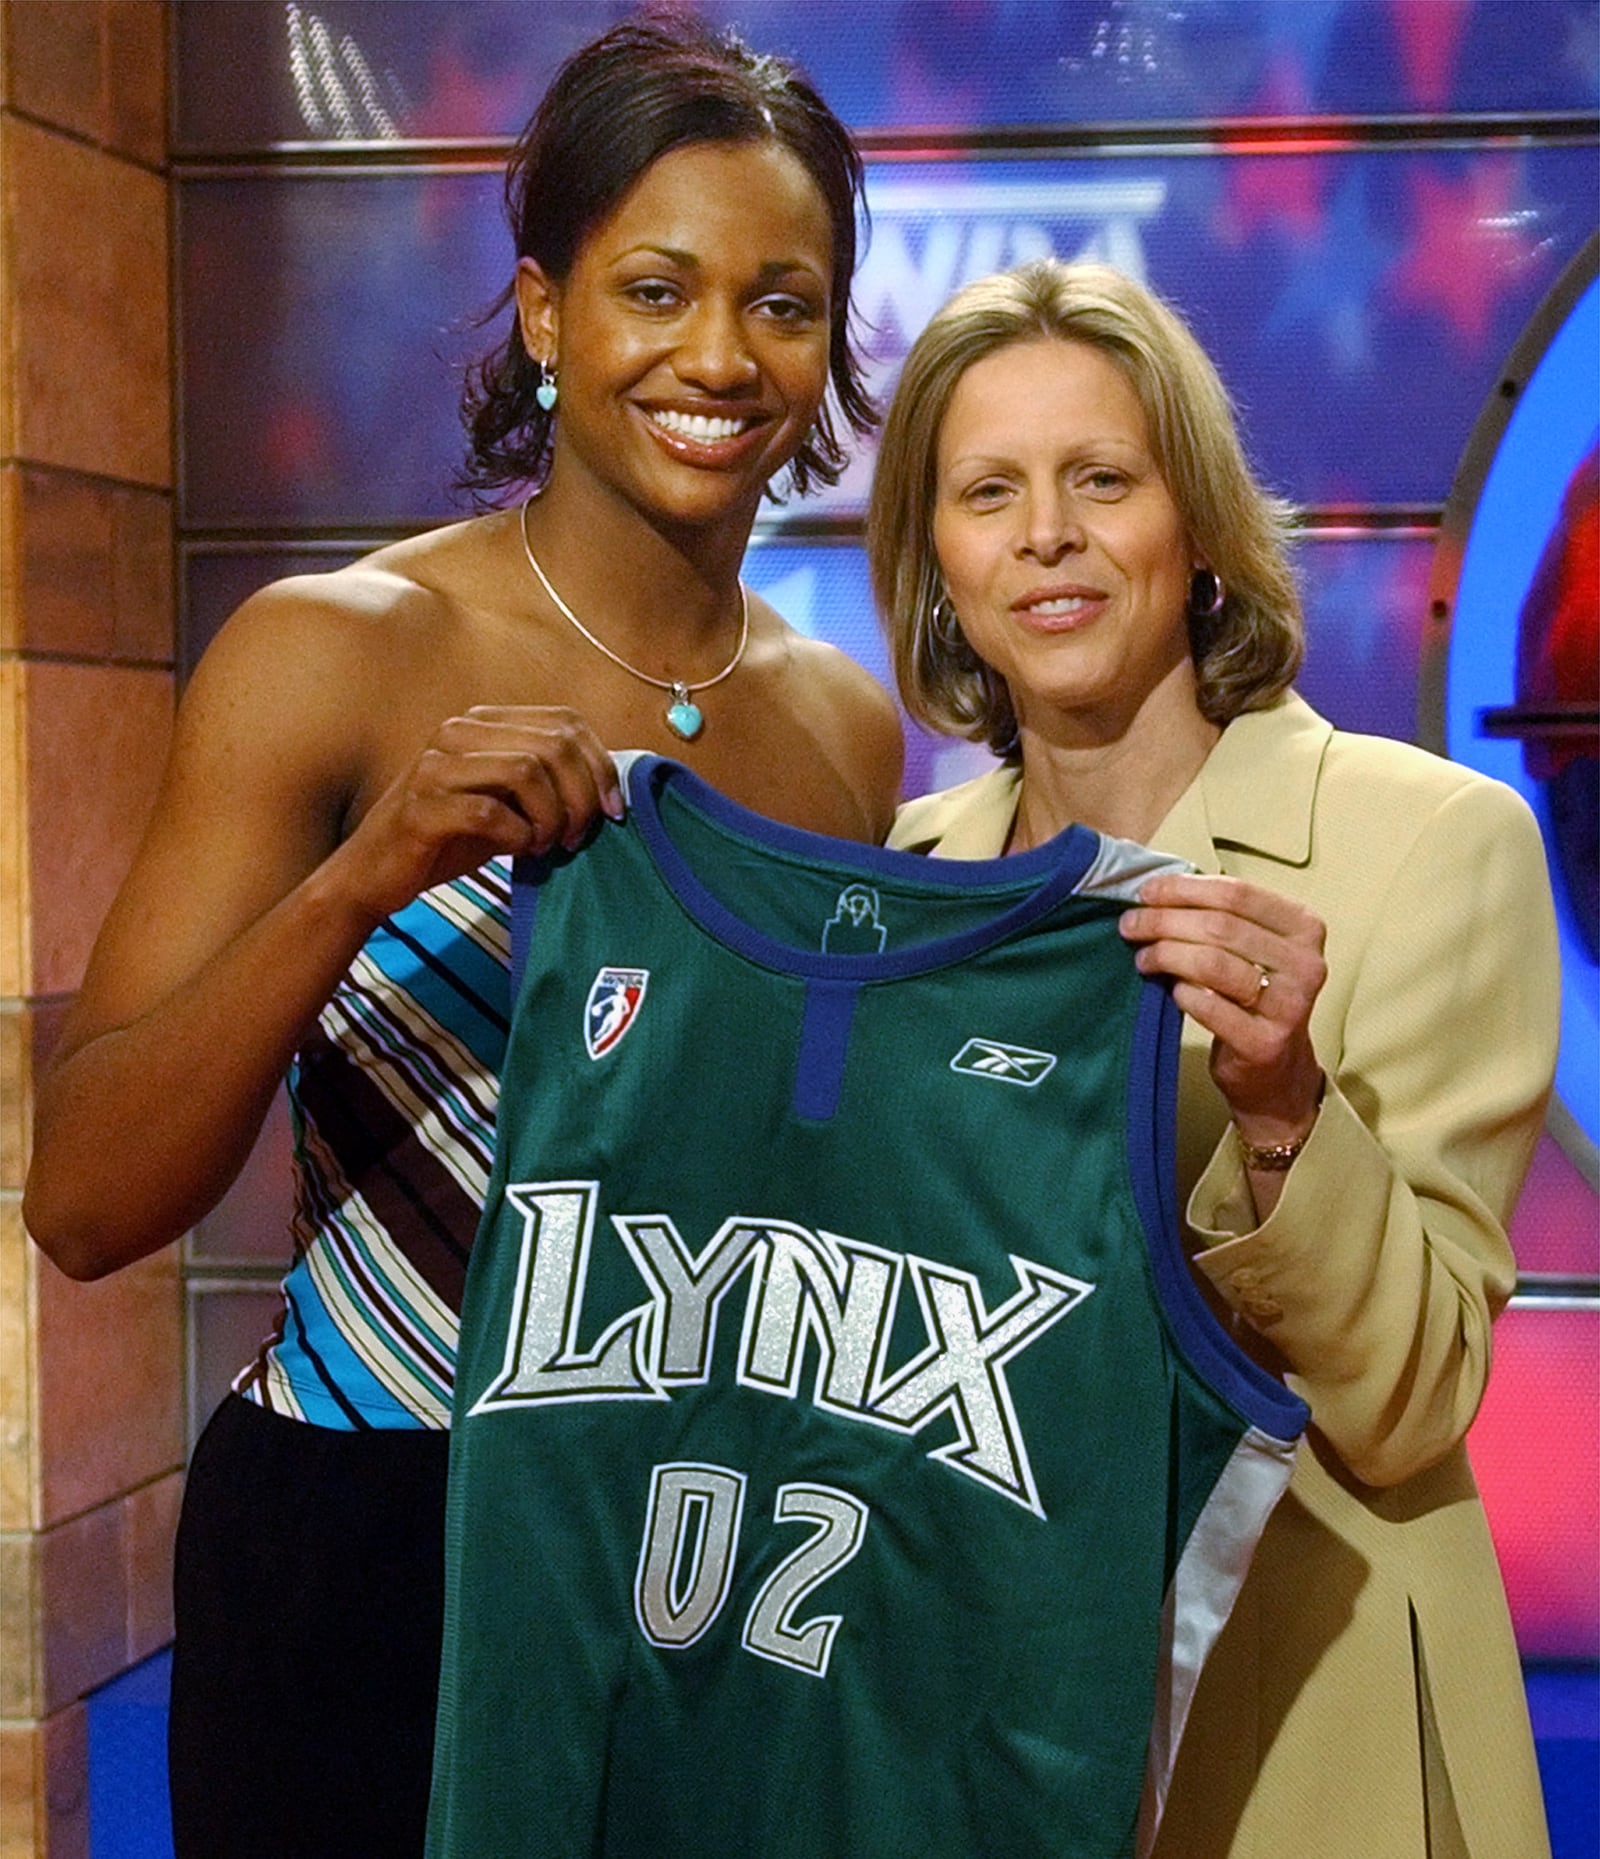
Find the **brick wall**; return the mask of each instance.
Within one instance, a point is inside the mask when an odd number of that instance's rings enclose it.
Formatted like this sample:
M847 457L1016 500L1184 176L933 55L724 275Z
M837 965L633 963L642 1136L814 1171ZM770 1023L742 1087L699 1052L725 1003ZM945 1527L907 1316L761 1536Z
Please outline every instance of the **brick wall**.
M83 1696L170 1638L170 1557L183 1460L180 1291L171 1250L95 1286L70 1283L27 1243L19 1215L33 1077L59 1028L105 908L127 867L155 789L170 729L173 689L171 357L166 109L167 21L163 0L0 0L0 1859L79 1859L89 1851Z

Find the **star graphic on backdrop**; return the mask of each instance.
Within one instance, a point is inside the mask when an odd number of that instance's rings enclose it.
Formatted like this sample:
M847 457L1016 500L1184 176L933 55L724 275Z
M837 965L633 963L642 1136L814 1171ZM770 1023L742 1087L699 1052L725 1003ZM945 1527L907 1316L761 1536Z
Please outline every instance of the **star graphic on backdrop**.
M1306 686L1312 700L1347 727L1405 736L1415 727L1416 673L1428 611L1428 590L1433 548L1427 537L1371 537L1306 539L1299 554L1309 626Z
M1367 202L1368 164L1358 163L1339 188L1318 231L1298 244L1284 285L1264 324L1263 335L1268 342L1289 337L1309 327L1322 331L1327 364L1337 376L1356 373L1369 363L1373 291L1393 261L1394 247L1388 236L1372 221Z
M331 467L332 435L327 410L312 400L290 397L269 408L264 419L263 458L273 483L283 485L302 483L309 478L325 476Z
M1559 62L1576 74L1586 95L1592 93L1600 73L1600 36L1595 35L1593 19L1575 16L1568 22L1565 43L1557 57Z
M1245 243L1259 228L1280 229L1292 238L1311 239L1322 223L1325 185L1331 164L1311 153L1291 153L1276 143L1270 152L1253 153L1248 141L1229 143L1236 157L1223 165L1223 190L1213 225L1220 243L1233 248ZM1309 117L1312 107L1308 83L1300 61L1288 53L1275 58L1255 96L1245 102L1245 116L1274 120Z
M1423 7L1390 1L1391 23L1403 82L1413 108L1425 113L1440 113L1448 107L1461 41L1474 0L1433 0L1433 4Z
M1308 543L1303 552L1307 584L1307 605L1323 622L1316 635L1325 639L1325 655L1341 655L1350 665L1371 676L1380 673L1386 653L1391 609L1387 596L1392 550L1381 543L1339 541Z
M526 109L529 90L527 68L514 61L505 69L488 72L474 67L457 43L448 40L435 49L429 61L425 89L414 99L401 95L398 111L403 133L409 138L451 140L497 137L510 124L520 124ZM458 235L462 196L459 175L446 171L422 175L415 221L423 239L443 242Z
M1308 94L1316 93L1331 61L1337 57L1342 43L1341 29L1345 0L1314 0L1309 4L1302 0L1300 4L1280 9L1271 26L1274 37L1281 37L1286 48L1291 47L1299 68L1306 76Z
M526 113L529 90L527 71L514 63L492 74L470 67L457 46L446 42L431 58L426 89L406 108L404 132L414 138L493 137L503 132L507 122L519 122Z
M1482 349L1492 330L1499 304L1536 262L1539 248L1536 211L1514 206L1519 190L1519 161L1515 155L1495 153L1477 158L1457 177L1426 167L1407 177L1412 233L1405 255L1395 264L1389 282L1396 302L1437 312L1471 353Z

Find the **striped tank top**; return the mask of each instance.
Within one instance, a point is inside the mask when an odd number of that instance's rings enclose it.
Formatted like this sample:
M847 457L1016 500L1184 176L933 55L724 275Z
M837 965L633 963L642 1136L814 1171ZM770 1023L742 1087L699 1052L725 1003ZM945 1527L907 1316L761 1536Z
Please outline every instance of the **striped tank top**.
M509 859L492 859L474 873L426 891L376 930L339 984L297 1055L287 1083L295 1148L294 1260L282 1286L284 1303L277 1328L233 1386L238 1393L274 1412L329 1428L445 1429L449 1424L461 1296L492 1159L494 1119L509 1016Z

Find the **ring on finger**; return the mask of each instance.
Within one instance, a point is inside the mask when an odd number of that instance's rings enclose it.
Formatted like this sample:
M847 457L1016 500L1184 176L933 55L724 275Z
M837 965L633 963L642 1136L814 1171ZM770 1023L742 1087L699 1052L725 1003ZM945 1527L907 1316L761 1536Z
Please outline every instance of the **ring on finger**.
M1254 995L1248 1005L1258 1011L1271 982L1271 971L1266 965L1253 961L1252 966L1257 970L1257 983Z

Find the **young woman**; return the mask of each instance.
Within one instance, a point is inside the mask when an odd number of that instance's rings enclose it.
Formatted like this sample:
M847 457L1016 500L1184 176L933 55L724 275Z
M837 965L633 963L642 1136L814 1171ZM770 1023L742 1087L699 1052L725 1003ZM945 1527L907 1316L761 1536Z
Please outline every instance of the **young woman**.
M861 169L844 130L797 72L685 24L620 26L564 66L513 154L507 187L517 252L513 327L468 396L476 486L536 485L530 500L381 550L344 570L268 587L233 616L202 661L181 705L172 758L147 837L105 927L39 1104L26 1218L38 1243L73 1276L95 1278L171 1242L217 1201L237 1171L286 1072L296 1108L298 1197L284 1320L196 1448L180 1534L171 1757L179 1855L401 1855L422 1850L438 1654L445 1447L456 1310L485 1175L506 1009L506 855L580 842L598 814L620 806L608 747L666 750L746 805L833 836L881 839L895 804L901 741L889 698L842 655L798 636L738 580L754 516L774 476L830 480L843 459L835 422L871 419L846 329Z
M1165 1859L1534 1859L1548 1851L1516 1651L1490 1539L1463 1443L1489 1373L1490 1326L1515 1282L1505 1227L1538 1133L1554 1067L1558 994L1553 916L1537 824L1511 791L1412 747L1334 730L1289 689L1303 650L1299 603L1284 553L1284 513L1250 476L1222 382L1187 327L1149 291L1106 267L1044 262L972 285L943 308L912 348L885 426L868 528L874 578L906 707L928 725L989 742L1002 768L902 810L891 843L943 856L984 859L1027 850L1076 820L1188 859L1199 875L1153 879L1121 924L1142 972L1170 977L1185 1023L1178 1105L1179 1182L1196 1272L1247 1348L1310 1403L1311 1429L1196 1692L1153 1852ZM1151 1754L1168 1757L1183 1724L1168 1723Z

